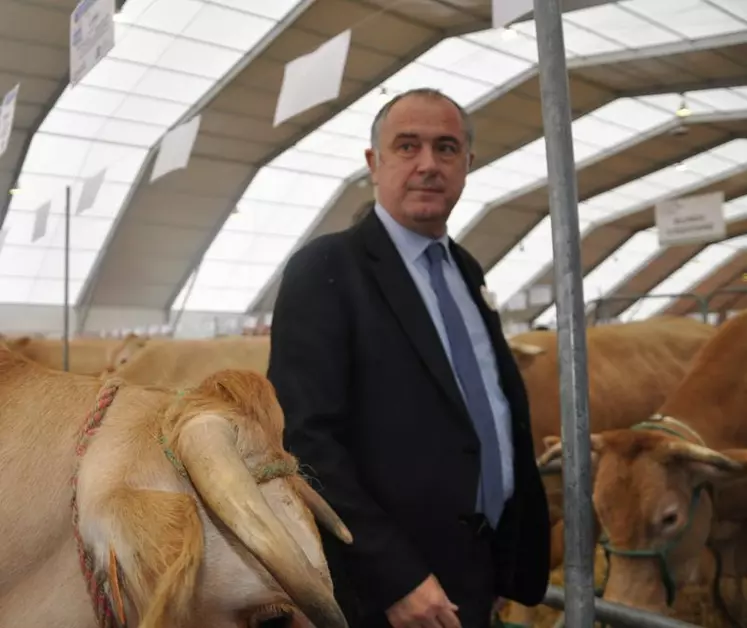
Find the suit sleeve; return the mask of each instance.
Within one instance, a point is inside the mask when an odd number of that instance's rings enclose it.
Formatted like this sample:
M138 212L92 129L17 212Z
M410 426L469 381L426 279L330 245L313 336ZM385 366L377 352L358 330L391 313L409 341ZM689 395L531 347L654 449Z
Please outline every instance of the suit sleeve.
M270 362L268 376L275 388L285 415L285 440L287 448L299 459L302 470L315 479L314 485L347 525L353 536L353 545L347 546L335 540L345 558L346 569L359 599L368 610L383 611L415 588L429 575L430 571L405 537L359 481L353 454L348 446L351 425L355 420L351 400L354 389L353 368L354 334L349 310L343 297L340 276L349 260L337 261L328 240L322 244L314 242L295 254L286 266L273 313Z

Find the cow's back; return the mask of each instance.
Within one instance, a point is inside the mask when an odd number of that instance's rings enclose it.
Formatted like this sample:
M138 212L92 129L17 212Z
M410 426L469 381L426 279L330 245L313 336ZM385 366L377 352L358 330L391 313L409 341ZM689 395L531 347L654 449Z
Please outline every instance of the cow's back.
M70 338L69 343L69 372L91 376L99 376L109 364L112 355L122 343L120 339L106 338ZM64 344L62 339L54 338L38 338L27 336L7 338L6 343L9 348L46 367L60 371L64 370Z
M114 372L130 383L172 387L194 387L219 370L230 369L252 370L265 375L268 368L270 340L269 336L232 336L210 339L157 341L153 339L129 361Z
M692 360L700 349L717 332L712 326L691 319L675 317L658 317L646 321L591 327L587 331L590 424L593 431L627 427L647 417L659 408L667 396L683 378ZM549 331L534 331L516 336L513 340L542 347L545 351L540 355L518 359L528 391L535 448L538 454L544 451L543 437L560 435L560 398L556 333Z

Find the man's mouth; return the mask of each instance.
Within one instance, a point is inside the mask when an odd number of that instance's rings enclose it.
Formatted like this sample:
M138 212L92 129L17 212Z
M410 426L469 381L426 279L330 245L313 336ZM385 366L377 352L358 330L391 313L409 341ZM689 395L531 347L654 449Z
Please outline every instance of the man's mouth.
M410 191L418 192L422 193L431 194L441 194L445 191L441 188L410 188Z

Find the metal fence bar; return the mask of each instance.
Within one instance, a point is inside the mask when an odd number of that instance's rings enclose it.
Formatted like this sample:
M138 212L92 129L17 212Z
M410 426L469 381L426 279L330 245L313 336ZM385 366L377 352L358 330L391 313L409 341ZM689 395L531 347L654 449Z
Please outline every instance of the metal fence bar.
M70 238L71 216L71 189L69 185L66 187L65 198L64 264L64 286L63 305L64 309L63 314L63 371L70 371L70 301L69 297L70 283Z
M571 593L571 602L566 610L566 623L574 628L594 628L593 537L591 499L591 478L587 358L576 175L571 128L569 87L560 0L534 0L534 14L538 52L539 79L548 172L548 186L554 258L554 280L557 308L558 330L557 334L564 475L564 510L565 532L564 577Z
M747 288L737 288L739 287L730 288L721 288L713 291L707 294L704 298L709 308L711 303L712 299L718 296L731 295L747 295Z
M708 301L711 297L723 294L747 294L747 287L744 288L740 287L729 287L725 288L721 288L711 292L706 295L705 299Z
M700 628L699 626L661 615L652 613L624 605L604 601L598 598L594 598L593 603L597 620L615 628ZM563 610L566 606L566 596L563 588L553 585L549 585L543 603L557 610ZM570 602L573 596L568 595ZM567 616L570 609L566 609ZM569 622L567 626L573 626Z
M594 325L599 321L599 312L604 313L604 304L620 301L630 301L632 305L640 300L657 298L662 299L675 299L690 298L697 301L703 321L706 323L709 311L708 304L708 298L694 293L634 294L636 293L628 294L613 295L606 297L600 297L589 302L586 307L594 305L591 315Z

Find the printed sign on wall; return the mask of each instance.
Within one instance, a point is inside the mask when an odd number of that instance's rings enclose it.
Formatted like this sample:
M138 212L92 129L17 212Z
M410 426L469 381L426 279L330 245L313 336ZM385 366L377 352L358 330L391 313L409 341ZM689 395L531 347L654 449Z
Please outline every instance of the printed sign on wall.
M115 45L115 29L114 24L115 0L81 0L71 15L70 20L70 83L75 86Z
M721 191L701 195L670 199L657 203L655 210L655 219L658 232L659 246L666 246L718 241L724 239L726 235L726 227L723 208L725 194Z

